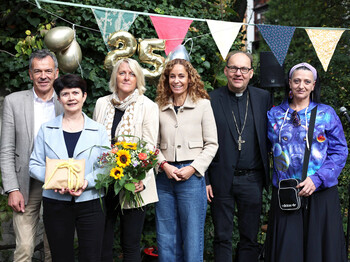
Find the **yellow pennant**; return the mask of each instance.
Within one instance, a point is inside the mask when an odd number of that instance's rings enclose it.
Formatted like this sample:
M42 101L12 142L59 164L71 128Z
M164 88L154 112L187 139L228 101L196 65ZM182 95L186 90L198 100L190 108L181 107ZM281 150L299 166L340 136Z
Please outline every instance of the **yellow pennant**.
M305 29L314 47L318 57L322 65L324 70L327 71L329 63L333 55L334 51L341 36L344 31L345 30L340 30L318 29Z

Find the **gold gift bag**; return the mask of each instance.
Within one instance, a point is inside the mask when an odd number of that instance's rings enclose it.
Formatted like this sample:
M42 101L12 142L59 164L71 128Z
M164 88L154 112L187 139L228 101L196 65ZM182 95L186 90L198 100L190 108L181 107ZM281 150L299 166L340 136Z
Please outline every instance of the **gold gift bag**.
M44 183L43 187L45 189L56 189L67 188L77 190L83 186L85 173L85 159L77 160L70 158L67 160L55 159L51 159L47 157L46 158L45 185Z

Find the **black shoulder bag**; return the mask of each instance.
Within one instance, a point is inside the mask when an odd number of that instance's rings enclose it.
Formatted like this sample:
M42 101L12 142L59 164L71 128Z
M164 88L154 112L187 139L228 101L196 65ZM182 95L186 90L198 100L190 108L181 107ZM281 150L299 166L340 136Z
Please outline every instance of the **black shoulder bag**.
M289 179L284 179L279 181L278 195L279 205L281 210L289 211L298 210L301 206L301 198L298 194L301 189L295 187L300 183L299 179L291 178ZM306 178L311 150L312 143L315 123L316 116L317 110L317 105L311 112L310 122L308 130L308 134L309 148L305 147L305 151L303 164L302 175L302 180L303 182Z

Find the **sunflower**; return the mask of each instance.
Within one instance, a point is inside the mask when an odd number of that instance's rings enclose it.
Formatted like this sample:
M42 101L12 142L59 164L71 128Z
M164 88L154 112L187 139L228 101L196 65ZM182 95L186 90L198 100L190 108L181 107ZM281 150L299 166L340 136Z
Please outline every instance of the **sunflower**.
M117 158L116 158L118 166L124 168L128 166L131 162L131 158L130 154L128 150L124 150L122 149L117 152Z
M124 147L124 144L127 142L123 141L119 141L117 142L113 145L118 146L122 145L120 146Z
M123 147L126 149L136 150L137 148L137 144L135 143L129 142L127 143L128 142L124 143Z
M116 179L122 179L120 178L124 176L123 171L123 169L119 167L117 167L113 168L110 172L110 176L115 178Z

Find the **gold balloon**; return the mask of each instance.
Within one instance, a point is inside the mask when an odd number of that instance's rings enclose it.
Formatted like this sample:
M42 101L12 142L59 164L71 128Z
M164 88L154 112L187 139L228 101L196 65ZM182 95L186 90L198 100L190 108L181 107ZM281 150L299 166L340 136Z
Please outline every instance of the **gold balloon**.
M109 52L106 57L104 62L104 66L110 73L117 61L121 59L130 57L136 52L137 46L137 42L133 35L126 31L124 31L120 30L111 34L108 41L108 45L113 48L116 50L114 50Z
M155 68L152 70L145 68L143 68L143 72L146 78L154 78L160 76L161 73L164 67L164 57L163 57L152 52L155 50L165 50L165 40L159 39L139 39L139 43L138 50L140 62L149 64L153 66Z
M63 49L66 49L72 42L74 38L74 31L70 27L60 26L49 30L45 36L44 41L48 49L49 49L54 52L57 52Z
M81 49L79 45L75 39L74 39L69 47L63 50L58 52L56 55L58 61L59 67L63 72L70 73L74 72L78 67L82 60L82 54Z

